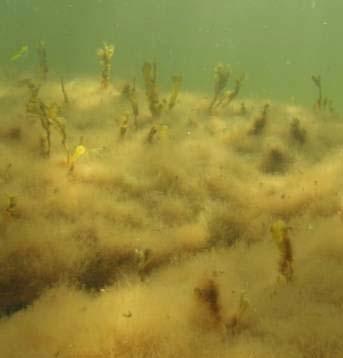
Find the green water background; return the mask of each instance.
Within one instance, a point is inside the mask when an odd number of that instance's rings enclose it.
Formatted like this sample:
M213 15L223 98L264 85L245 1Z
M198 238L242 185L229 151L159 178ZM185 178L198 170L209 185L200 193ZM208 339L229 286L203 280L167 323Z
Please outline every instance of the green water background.
M141 78L141 64L147 60L156 60L159 64L162 85L167 85L171 74L180 73L184 75L184 87L188 90L210 93L212 89L213 67L218 61L231 64L234 75L238 76L244 72L247 78L242 91L243 96L268 98L307 104L313 103L316 93L311 78L311 74L322 74L324 93L334 100L336 108L342 107L341 100L343 81L343 60L342 24L343 4L340 0L156 0L2 0L0 4L0 66L5 69L26 70L35 67L37 61L35 48L40 39L47 43L49 65L51 72L62 74L68 78L84 75L99 76L99 68L95 51L105 41L115 44L117 50L113 60L113 80ZM12 64L9 58L22 46L28 44L29 55Z

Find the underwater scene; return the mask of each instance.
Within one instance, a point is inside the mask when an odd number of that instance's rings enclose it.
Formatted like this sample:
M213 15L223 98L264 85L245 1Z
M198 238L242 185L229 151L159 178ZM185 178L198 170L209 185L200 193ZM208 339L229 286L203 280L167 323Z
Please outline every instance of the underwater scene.
M343 358L343 55L341 43L343 3L338 0L57 0L0 0L0 358Z

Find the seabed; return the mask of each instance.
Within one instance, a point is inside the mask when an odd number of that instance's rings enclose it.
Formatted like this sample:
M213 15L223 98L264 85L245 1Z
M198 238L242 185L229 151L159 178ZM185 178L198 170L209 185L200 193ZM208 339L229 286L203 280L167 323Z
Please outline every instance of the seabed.
M228 102L223 89L215 86L214 97L183 91L180 77L174 77L171 91L159 90L153 66L143 68L146 83L141 86L123 81L112 84L109 79L110 69L103 60L102 79L90 78L62 81L45 79L39 83L27 78L2 85L0 89L0 266L0 351L3 358L83 358L228 357L232 358L311 357L343 357L343 285L342 259L343 255L343 119L319 98L312 108L265 99L244 98L238 94ZM214 83L219 83L217 66Z

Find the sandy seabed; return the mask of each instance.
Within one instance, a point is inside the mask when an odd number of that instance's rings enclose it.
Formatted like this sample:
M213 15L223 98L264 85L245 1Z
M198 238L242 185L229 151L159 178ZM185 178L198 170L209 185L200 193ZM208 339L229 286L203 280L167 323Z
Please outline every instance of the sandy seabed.
M3 85L0 90L0 356L6 358L151 358L160 357L301 358L343 358L343 269L343 118L337 115L298 106L263 100L239 98L226 107L208 112L209 97L182 92L175 107L155 119L151 116L142 90L138 90L140 113L135 126L128 101L122 96L119 86L102 91L95 80L83 79L65 83L70 103L64 104L59 82L49 82L39 90L42 101L61 105L60 119L66 127L66 142L71 152L81 143L86 152L76 160L71 170L58 128L51 127L51 152L49 158L44 154L44 130L38 117L27 113L30 92L23 86ZM292 247L292 280L284 280L280 271L280 251L271 234L270 227L280 220L287 225L287 234Z

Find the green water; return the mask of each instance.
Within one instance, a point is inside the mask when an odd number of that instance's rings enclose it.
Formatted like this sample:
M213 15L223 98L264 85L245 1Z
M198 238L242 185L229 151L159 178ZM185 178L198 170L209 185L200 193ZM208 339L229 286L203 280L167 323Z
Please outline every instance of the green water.
M242 92L243 96L270 98L309 104L313 102L315 90L310 79L312 74L321 74L326 95L333 99L336 108L342 107L340 94L343 81L341 29L341 17L343 6L341 0L201 0L47 0L2 0L0 4L0 65L5 68L25 70L33 68L37 64L35 48L38 41L43 40L47 43L50 71L70 77L84 75L97 76L99 71L95 50L105 41L113 43L117 49L113 63L113 79L141 78L141 64L147 60L155 60L159 62L162 82L166 83L171 74L178 72L184 75L184 87L193 91L208 92L212 90L212 67L220 61L231 64L234 74L246 73L247 80ZM27 56L14 63L8 59L25 43L31 48Z

